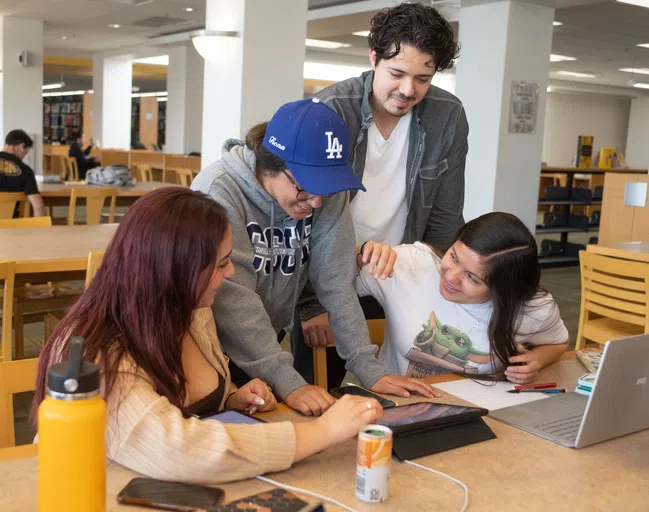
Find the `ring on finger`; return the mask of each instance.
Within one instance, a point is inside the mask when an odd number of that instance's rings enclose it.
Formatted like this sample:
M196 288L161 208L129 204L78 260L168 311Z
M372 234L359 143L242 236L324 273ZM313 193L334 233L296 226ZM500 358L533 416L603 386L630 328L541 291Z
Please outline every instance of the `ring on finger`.
M368 400L365 404L366 404L368 410L371 410L372 408L371 404Z

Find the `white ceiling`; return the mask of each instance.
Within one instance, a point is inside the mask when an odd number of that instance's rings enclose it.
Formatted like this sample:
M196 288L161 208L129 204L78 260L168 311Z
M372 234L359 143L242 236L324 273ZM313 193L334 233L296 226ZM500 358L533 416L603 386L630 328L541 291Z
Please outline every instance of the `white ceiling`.
M140 6L128 5L143 0L0 0L0 15L45 20L45 55L90 56L93 52L111 50L145 44L150 37L166 33L201 28L204 23L204 0L155 0ZM626 86L632 74L616 71L622 67L649 67L649 48L636 47L640 43L649 43L649 9L605 0L559 0L554 20L561 21L564 25L554 28L552 52L578 58L573 62L552 63L552 71L564 70L598 74L595 79L575 79L582 82L619 86ZM309 38L329 39L351 44L349 48L330 51L309 51L313 55L360 64L367 64L367 44L364 38L351 35L352 31L367 30L370 19L377 9L394 2L394 0L309 0L310 7L308 33ZM459 19L459 2L444 2L440 9L450 20ZM151 18L158 18L158 27L144 27L136 24ZM108 28L113 22L122 25L119 29ZM633 77L649 82L649 75ZM184 12L185 6L194 8L194 12ZM346 14L354 9L362 11L354 14ZM319 12L329 16L322 18ZM337 10L343 15L335 16Z

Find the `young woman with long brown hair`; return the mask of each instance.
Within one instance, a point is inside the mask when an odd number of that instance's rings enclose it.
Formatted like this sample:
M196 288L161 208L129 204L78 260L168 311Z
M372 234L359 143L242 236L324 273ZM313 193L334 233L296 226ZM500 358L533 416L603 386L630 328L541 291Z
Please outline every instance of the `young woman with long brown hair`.
M379 418L382 410L376 401L358 398L339 401L322 417L312 422L293 424L289 422L242 425L227 424L214 420L201 421L192 415L213 413L225 408L271 410L277 404L269 387L257 378L238 389L231 383L227 358L222 352L210 307L223 280L235 274L230 258L233 239L224 208L202 193L174 187L154 191L139 199L124 217L106 251L103 262L89 288L71 308L46 343L41 354L32 417L46 394L47 368L67 357L71 335L85 337L85 359L99 363L102 380L102 392L108 407L106 440L109 458L137 472L156 478L214 483L247 478L265 472L285 469L296 461L355 435L362 426Z

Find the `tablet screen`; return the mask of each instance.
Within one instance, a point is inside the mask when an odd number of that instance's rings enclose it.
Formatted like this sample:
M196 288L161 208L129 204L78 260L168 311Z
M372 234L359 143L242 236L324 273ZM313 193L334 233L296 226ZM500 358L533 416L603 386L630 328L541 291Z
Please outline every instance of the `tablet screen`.
M419 403L404 405L389 409L383 411L383 417L379 423L388 427L393 427L417 423L447 417L456 416L467 412L480 410L479 408L424 402Z
M217 420L223 423L234 424L252 424L263 423L262 420L257 419L253 417L239 412L235 410L225 410L210 416L206 416L201 418L202 420L213 419Z

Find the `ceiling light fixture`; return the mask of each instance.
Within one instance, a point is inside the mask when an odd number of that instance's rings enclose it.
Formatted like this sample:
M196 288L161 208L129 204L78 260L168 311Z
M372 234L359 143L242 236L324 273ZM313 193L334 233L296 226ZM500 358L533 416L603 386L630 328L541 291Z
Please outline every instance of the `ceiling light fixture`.
M119 24L109 24L108 27L111 28L116 29L121 28L121 25Z
M321 48L328 49L335 49L352 46L350 44L342 43L334 41L321 40L313 39L305 39L305 45L309 47Z
M642 44L637 44L638 47L649 48L649 43L644 43Z
M352 33L352 34L357 36L368 37L370 33L369 29L364 31L357 31Z
M225 41L232 38L237 38L240 32L234 31L202 30L195 31L190 34L193 44L198 53L206 60L212 62L217 62L225 52L227 55L227 50L224 46Z
M63 40L67 40L67 36L63 35L65 36L61 36L62 41Z
M134 93L130 96L132 97L167 97L169 92L165 91L161 91L163 92L159 92L139 93Z
M636 88L638 88L649 89L649 83L643 82L637 82L635 80L632 86Z
M58 83L54 83L42 85L42 90L46 90L57 89L61 88L65 86L65 84L64 82L60 82Z
M185 7L184 6L183 11L188 12L193 12L194 10L194 8L190 7Z
M551 54L550 57L550 62L572 61L576 61L577 59L573 57L556 54Z
M631 73L640 74L649 74L649 68L619 68L619 71L627 72Z
M150 57L134 59L133 61L134 63L154 65L163 66L169 66L169 55L160 55L158 56Z
M547 89L548 94L550 92L552 92L552 87L548 85L546 91Z
M649 8L649 0L616 0L621 3L629 4L646 8Z
M561 26L564 24L561 22L557 21L553 21L553 26Z
M562 71L557 71L552 73L563 76L568 76L578 78L595 78L599 75L589 73L585 73L560 70Z
M83 90L79 90L75 91L55 92L48 92L42 93L42 97L49 97L70 96L82 95L86 92Z

